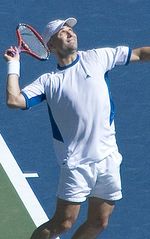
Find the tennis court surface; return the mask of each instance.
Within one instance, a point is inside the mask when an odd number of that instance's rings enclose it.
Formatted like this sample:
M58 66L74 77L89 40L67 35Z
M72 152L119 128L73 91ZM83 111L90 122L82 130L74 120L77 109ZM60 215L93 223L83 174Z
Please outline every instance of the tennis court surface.
M17 44L16 40L15 29L18 23L22 22L30 24L41 32L46 23L53 19L73 16L78 19L78 23L74 30L78 33L79 45L79 49L86 49L109 46L114 47L118 45L128 45L132 48L134 48L146 45L150 45L150 0L128 0L124 1L114 0L75 1L47 0L39 3L35 0L17 1L1 0L0 5L0 23L1 35L0 39L1 47L0 69L1 73L0 88L0 163L0 239L29 239L33 229L52 216L55 209L55 197L57 188L59 171L52 145L51 135L51 131L46 104L42 104L28 111L15 110L11 110L6 107L5 98L6 64L2 57L5 49L11 45ZM134 64L123 67L118 67L110 74L112 93L116 107L116 121L117 139L120 151L123 155L122 174L123 199L117 203L116 209L112 215L108 229L102 234L101 239L150 239L150 208L149 204L150 192L150 157L149 159L150 131L150 63ZM41 74L55 69L55 62L52 56L48 62L41 62L29 56L21 54L21 58L22 62L21 67L21 87L29 83ZM78 220L72 231L61 237L63 239L70 239L74 231L83 221L86 215L86 203L84 203Z

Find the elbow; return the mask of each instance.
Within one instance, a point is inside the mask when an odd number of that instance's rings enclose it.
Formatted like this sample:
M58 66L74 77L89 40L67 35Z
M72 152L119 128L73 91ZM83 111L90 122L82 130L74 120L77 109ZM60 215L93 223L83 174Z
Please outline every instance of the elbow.
M8 99L7 98L6 104L8 107L14 109L12 108L17 108L16 104L14 104L16 103L12 101Z
M7 93L6 104L8 107L14 109L12 108L17 108L26 109L26 103L25 98L20 94L21 95L17 95L8 94Z
M10 108L12 109L15 108L19 108L17 98L15 97L7 97L6 101L6 105Z

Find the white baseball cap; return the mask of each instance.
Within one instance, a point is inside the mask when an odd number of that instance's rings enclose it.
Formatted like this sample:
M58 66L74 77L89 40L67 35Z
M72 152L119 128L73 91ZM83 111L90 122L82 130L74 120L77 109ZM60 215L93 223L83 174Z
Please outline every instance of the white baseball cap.
M42 35L44 43L47 44L51 37L55 34L66 24L71 27L75 26L77 22L77 20L75 18L71 17L69 18L65 19L67 20L62 20L58 19L50 22L46 25L44 31Z

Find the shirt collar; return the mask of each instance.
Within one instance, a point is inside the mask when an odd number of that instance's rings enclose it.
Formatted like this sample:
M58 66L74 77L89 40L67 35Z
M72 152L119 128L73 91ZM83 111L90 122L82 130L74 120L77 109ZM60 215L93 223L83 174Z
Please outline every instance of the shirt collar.
M61 65L57 64L57 69L60 70L64 70L73 66L78 62L80 57L79 57L78 53L77 56L75 60L69 64L64 66L59 66Z

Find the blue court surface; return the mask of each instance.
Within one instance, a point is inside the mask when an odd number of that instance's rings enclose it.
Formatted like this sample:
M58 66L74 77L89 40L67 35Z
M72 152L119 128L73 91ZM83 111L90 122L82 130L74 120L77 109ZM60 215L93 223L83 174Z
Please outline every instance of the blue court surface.
M79 49L87 49L108 46L114 47L118 45L128 45L132 48L148 45L150 45L150 0L128 0L124 1L118 0L75 0L45 0L41 1L33 0L20 1L12 0L1 0L0 3L0 70L1 74L0 81L0 135L0 158L1 164L9 180L28 213L33 222L37 226L52 216L54 212L59 171L52 145L51 129L46 104L43 103L28 111L16 110L11 110L6 107L5 99L6 65L3 56L5 49L11 45L17 44L16 41L15 29L18 23L22 22L30 24L41 32L46 23L57 18L66 18L70 16L76 17L79 21L74 30L78 33ZM116 107L116 121L117 139L120 151L123 154L122 175L123 199L116 204L116 209L112 215L108 229L101 235L100 239L150 239L150 233L150 137L150 62L143 64L139 63L126 66L116 67L111 73L111 88ZM21 86L28 84L41 74L50 71L55 68L55 61L52 56L47 62L41 62L29 56L21 54ZM83 222L86 215L86 203L83 203L80 215L72 231L61 237L62 238L69 239L77 227ZM0 216L0 227L5 227L7 232L7 224L13 231L12 214L12 210L7 210L6 220ZM27 239L32 232L33 225L26 228L27 234L23 231L22 239ZM0 197L5 194L9 204L7 192L0 186ZM10 239L11 235L5 234L9 236L0 235L1 239ZM6 208L5 200L2 200L3 203L0 208ZM19 239L16 229L15 239ZM6 214L2 214L4 218Z

